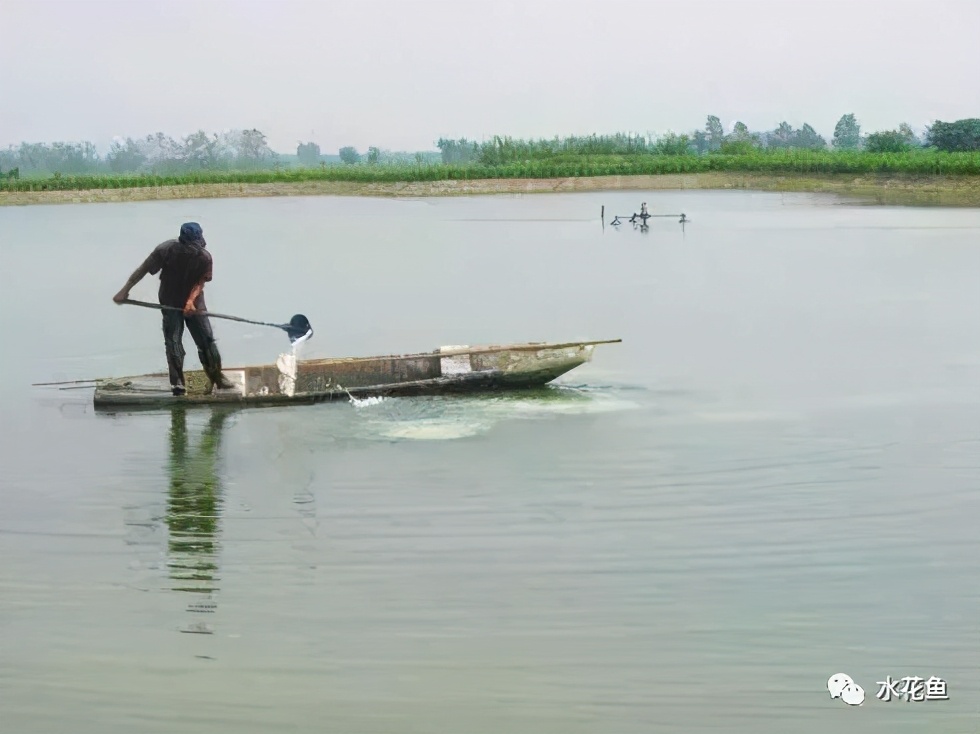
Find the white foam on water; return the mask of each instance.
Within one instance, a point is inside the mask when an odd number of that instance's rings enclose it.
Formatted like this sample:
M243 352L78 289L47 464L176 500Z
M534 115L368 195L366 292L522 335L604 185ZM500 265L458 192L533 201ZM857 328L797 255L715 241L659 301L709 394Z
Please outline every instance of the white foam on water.
M385 401L387 399L383 397L371 397L360 399L356 398L349 394L349 401L354 407L359 408L377 405Z
M632 401L611 397L592 397L588 399L572 400L539 400L527 399L502 401L486 406L489 412L503 418L511 417L521 419L531 419L553 415L577 415L598 414L640 409L640 404Z
M366 407L381 404L388 398L381 396L375 396L364 398L357 398L351 394L349 390L343 386L335 383L336 387L346 392L348 396L350 404L356 408Z
M544 392L540 398L521 395L455 398L438 397L406 398L376 397L356 398L347 392L351 410L314 413L323 417L312 425L304 424L301 435L290 439L292 444L321 446L334 440L430 442L463 440L481 436L495 430L506 430L508 422L519 420L553 420L580 415L611 413L638 409L640 405L624 398L616 388L560 388ZM341 384L336 389L346 390Z
M386 412L370 412L370 423L365 426L374 438L413 440L454 440L483 434L510 420L540 420L562 415L578 415L597 414L638 409L640 404L614 396L595 392L586 394L570 390L563 394L540 398L515 398L511 397L483 399L444 400L402 402L388 399L387 403L394 410L404 405L407 410L418 411L423 414L410 417ZM351 403L356 406L368 404L378 405L382 400L358 400L351 397Z
M380 435L385 438L394 438L412 440L453 440L470 437L486 432L490 427L484 424L450 421L427 420L399 425L395 424L382 430Z

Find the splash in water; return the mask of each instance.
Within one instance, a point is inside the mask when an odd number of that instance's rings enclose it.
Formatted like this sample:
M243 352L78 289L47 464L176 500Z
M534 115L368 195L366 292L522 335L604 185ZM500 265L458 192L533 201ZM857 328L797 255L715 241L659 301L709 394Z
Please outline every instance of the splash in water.
M386 400L386 398L379 396L365 398L359 399L353 396L348 389L340 385L337 385L338 388L344 390L348 395L350 404L357 408L380 404Z
M385 401L386 398L379 396L360 399L353 397L348 391L349 401L354 407L365 407L379 404Z
M304 337L293 342L291 352L279 354L276 364L279 371L279 386L282 393L291 397L295 394L296 382L298 371L299 347L312 335L312 330ZM375 405L384 401L385 397L371 397L360 399L353 396L348 389L339 384L335 386L347 393L351 405L358 408Z

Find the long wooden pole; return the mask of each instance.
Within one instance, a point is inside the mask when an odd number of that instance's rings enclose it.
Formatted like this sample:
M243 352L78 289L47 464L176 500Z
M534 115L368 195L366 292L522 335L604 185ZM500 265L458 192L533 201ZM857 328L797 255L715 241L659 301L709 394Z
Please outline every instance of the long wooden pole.
M97 382L107 378L94 378L92 379L76 380L56 382L52 382L32 383L32 386L47 386L70 385L78 385Z
M284 329L289 326L285 324L280 324L251 320L235 316L221 314L208 311L195 311L193 315L232 320L249 324L269 326L277 328ZM125 299L123 303L161 310L184 311L179 308L130 299Z

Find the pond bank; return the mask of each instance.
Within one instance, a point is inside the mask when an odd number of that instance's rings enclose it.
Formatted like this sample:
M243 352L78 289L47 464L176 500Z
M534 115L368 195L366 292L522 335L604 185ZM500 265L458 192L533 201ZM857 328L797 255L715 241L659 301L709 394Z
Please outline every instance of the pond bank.
M775 175L722 172L712 173L624 176L572 177L549 179L500 179L387 182L308 181L291 183L229 184L201 184L139 188L17 192L0 191L0 205L91 203L207 198L233 198L330 195L351 196L418 197L632 190L744 190L833 193L871 204L918 206L980 207L980 176L826 175Z

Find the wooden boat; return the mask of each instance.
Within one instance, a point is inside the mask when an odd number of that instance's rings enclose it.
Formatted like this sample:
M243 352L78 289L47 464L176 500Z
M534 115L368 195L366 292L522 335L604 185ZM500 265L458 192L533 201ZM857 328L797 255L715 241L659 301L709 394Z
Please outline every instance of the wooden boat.
M556 343L533 343L473 347L459 346L442 347L431 352L405 355L297 360L290 354L282 354L275 364L223 369L235 389L214 391L202 370L185 372L187 395L173 397L167 372L95 381L94 401L96 408L121 408L213 404L266 405L309 404L339 399L488 391L538 387L591 360L596 345L622 342L615 340Z

